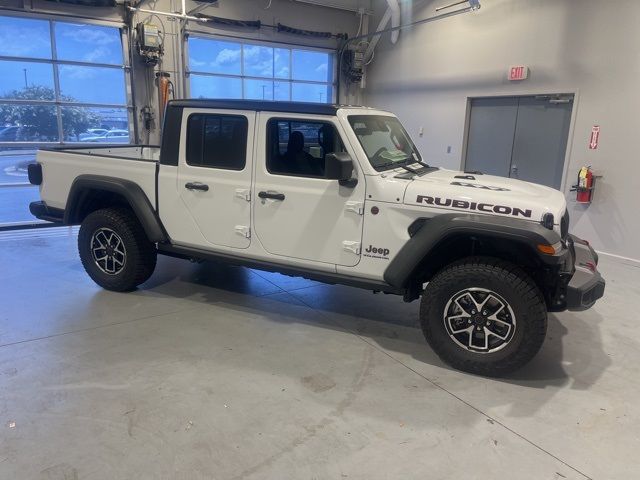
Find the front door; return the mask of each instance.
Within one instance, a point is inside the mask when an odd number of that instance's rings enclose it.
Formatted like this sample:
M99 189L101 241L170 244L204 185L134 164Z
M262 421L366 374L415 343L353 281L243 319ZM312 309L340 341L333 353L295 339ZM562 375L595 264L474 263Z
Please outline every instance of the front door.
M217 246L237 248L246 248L250 246L251 190L251 176L253 152L253 135L256 112L237 112L219 111L208 109L203 111L185 110L182 137L186 139L182 152L178 169L177 186L181 200L185 206L206 243ZM190 244L200 246L198 241L187 239ZM179 244L181 238L174 238Z
M321 116L286 115L270 113L260 113L258 123L260 141L257 147L254 193L254 221L257 238L266 251L274 255L330 264L348 266L356 265L360 259L365 189L364 178L350 146L344 141L345 137L339 124ZM324 179L324 160L327 153L347 151L354 160L354 176L358 181L342 185L336 180Z

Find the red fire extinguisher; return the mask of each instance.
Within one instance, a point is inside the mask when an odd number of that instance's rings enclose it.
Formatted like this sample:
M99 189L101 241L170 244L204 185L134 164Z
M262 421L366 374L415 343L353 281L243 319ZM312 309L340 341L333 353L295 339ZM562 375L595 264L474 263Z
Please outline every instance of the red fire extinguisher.
M577 193L576 199L578 203L591 203L592 199L593 190L594 184L594 178L593 173L590 166L588 167L582 167L579 172L578 177L578 181L574 188Z

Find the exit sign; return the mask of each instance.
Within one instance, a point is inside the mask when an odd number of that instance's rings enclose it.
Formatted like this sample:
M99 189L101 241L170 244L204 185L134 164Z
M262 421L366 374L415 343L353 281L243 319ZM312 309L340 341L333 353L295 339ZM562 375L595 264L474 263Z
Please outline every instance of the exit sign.
M509 68L508 77L509 81L517 81L526 79L528 77L529 69L526 65L519 65L517 66L512 66Z

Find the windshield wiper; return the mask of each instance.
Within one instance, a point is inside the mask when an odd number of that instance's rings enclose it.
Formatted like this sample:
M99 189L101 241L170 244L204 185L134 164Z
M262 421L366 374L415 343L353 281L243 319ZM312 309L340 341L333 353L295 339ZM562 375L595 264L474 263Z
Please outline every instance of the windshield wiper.
M418 157L414 151L412 154L414 162L417 163L426 168L432 168L427 163L422 161L418 159Z
M400 167L415 175L418 175L419 173L418 171L410 167L405 164L401 164Z

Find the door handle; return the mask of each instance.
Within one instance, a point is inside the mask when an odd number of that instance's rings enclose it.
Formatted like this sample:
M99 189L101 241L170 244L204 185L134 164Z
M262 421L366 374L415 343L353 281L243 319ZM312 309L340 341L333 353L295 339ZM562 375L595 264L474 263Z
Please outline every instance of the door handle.
M209 186L205 184L198 182L190 182L185 184L185 188L190 190L207 191L209 190Z
M272 199L281 201L285 200L285 196L283 193L273 192L260 191L258 194L259 198L266 199Z
M514 164L511 168L513 176L515 176L517 179L518 173L518 167L515 165Z

